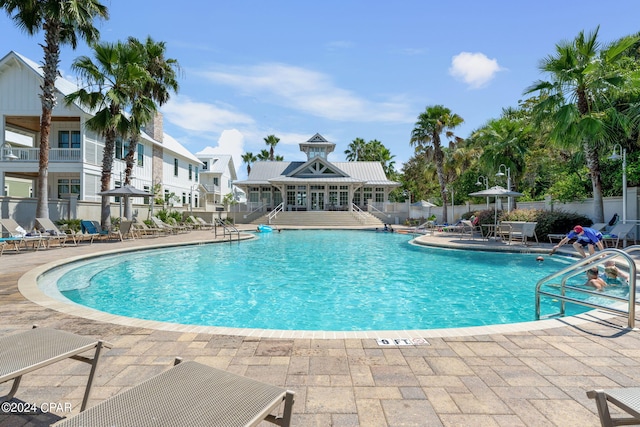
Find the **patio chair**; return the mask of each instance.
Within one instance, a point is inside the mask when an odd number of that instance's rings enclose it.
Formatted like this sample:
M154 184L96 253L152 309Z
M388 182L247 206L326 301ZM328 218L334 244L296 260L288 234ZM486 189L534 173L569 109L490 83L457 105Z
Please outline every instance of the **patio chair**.
M133 221L121 221L119 232L123 239L127 237L128 236L133 240L135 240L136 236L134 235L136 234L135 229L133 226Z
M601 390L592 390L587 392L587 396L592 399L595 399L601 424L602 427L608 427L622 425L635 425L640 424L640 386L633 388L625 388ZM631 415L633 417L616 418L612 418L609 411L608 402Z
M150 216L151 220L156 227L165 231L166 232L173 234L177 234L178 233L178 229L164 222L158 218L154 216Z
M479 225L475 225L469 220L461 220L460 238L462 239L464 236L468 236L474 239L477 234L482 239L484 238L481 226Z
M38 250L43 243L44 237L38 234L31 235L13 219L9 218L2 218L0 221L0 228L5 230L2 234L5 242L13 245L16 252L19 252L21 244L27 247L28 244L31 244L34 250ZM5 233L8 237L4 237Z
M78 335L64 331L54 329L34 327L30 330L0 338L0 384L12 380L12 387L8 395L0 399L1 403L12 399L17 391L23 375L65 359L69 358L90 364L91 367L81 407L81 412L85 409L91 390L92 384L102 348L111 348L111 344L92 338ZM95 351L92 358L80 355L90 350Z
M202 227L201 223L192 215L191 215L189 216L188 216L185 222L189 224L193 229L201 229Z
M257 426L264 420L282 426L289 426L294 402L294 393L290 391L192 361L181 362L177 359L174 367L121 393L115 395L83 412L54 424L57 427L109 425L134 425L139 427L180 425L191 426ZM282 417L276 417L270 413L284 403Z
M133 225L135 229L139 236L156 236L160 234L167 236L168 232L169 231L155 227L150 227L142 221L137 218Z
M47 247L50 247L51 241L58 241L60 247L64 247L66 243L67 238L67 234L59 230L55 224L48 218L36 218L36 229L42 234L46 237Z
M95 235L97 237L101 237L106 239L111 238L118 239L123 242L122 234L118 231L106 230L102 230L100 223L98 221L90 220L82 220L81 223L82 231L87 233Z
M632 233L635 227L635 223L618 223L608 232L603 234L603 244L607 247L617 248L619 245L621 240L623 241L627 239Z
M206 222L203 218L198 217L194 218L200 223L202 229L212 229L215 225L216 224Z
M178 232L182 232L184 233L189 232L191 228L189 226L182 224L178 223L176 219L171 217L170 217L168 218L167 219L167 224Z

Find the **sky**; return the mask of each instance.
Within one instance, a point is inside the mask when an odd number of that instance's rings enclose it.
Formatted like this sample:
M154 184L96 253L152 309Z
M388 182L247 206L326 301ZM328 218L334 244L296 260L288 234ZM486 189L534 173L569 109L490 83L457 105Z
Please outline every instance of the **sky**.
M272 134L281 139L275 151L289 161L307 159L298 146L318 132L337 146L329 161L345 161L344 152L355 138L381 141L393 154L397 171L415 153L409 142L414 123L427 106L443 105L465 120L454 134L464 138L509 107L516 107L525 89L537 80L548 78L537 68L542 59L554 54L556 43L574 39L580 31L593 32L599 25L599 40L605 44L640 31L640 2L636 0L615 0L606 3L592 0L537 1L469 0L438 2L431 0L325 0L317 2L294 0L184 0L180 2L161 0L102 1L109 8L110 20L95 22L103 41L126 40L128 36L166 42L167 55L180 63L179 90L162 109L165 131L194 153L205 151L233 155L240 180L247 176L240 157L245 152L259 153L266 146L264 138ZM0 57L12 50L41 63L43 33L31 37L17 28L5 13L0 13ZM76 83L71 65L75 58L92 52L83 42L75 51L68 47L62 49L61 75Z

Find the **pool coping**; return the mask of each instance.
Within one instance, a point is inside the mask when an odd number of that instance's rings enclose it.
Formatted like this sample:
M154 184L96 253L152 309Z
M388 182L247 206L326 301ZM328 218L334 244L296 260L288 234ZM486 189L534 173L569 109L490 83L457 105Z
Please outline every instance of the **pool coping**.
M211 326L190 325L139 319L107 313L74 303L62 301L46 294L39 288L37 282L39 277L48 271L70 263L103 256L160 248L223 243L229 243L218 240L199 240L187 242L150 245L133 248L125 248L103 251L66 258L41 265L28 271L18 279L18 290L27 299L41 306L70 315L98 321L126 326L187 333L200 333L267 338L296 339L383 339L460 337L533 331L576 325L611 318L615 314L597 310L593 310L574 316L516 323L455 328L395 330L351 331L280 330L275 329L238 328ZM420 240L419 245L440 247L452 249L460 246L430 245ZM254 235L243 233L241 240L253 239ZM479 249L464 247L468 250ZM518 252L516 249L509 252Z

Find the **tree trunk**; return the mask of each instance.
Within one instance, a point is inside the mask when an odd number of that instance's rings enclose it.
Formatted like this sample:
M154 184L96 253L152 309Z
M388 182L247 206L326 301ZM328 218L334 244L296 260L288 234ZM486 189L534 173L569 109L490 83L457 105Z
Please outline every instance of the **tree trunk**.
M38 186L36 213L36 218L49 218L48 199L48 172L49 150L50 146L49 141L52 112L56 104L55 87L55 81L57 77L60 53L59 46L61 28L60 23L54 21L46 20L43 26L45 34L45 43L42 47L44 52L43 79L41 99L42 111L40 126Z
M126 164L125 173L124 185L131 185L132 172L134 164L134 159L135 151L139 138L139 134L135 133L131 138L128 145L127 152L125 159ZM124 206L123 217L129 220L132 218L131 205L128 197L123 200Z
M115 150L115 143L116 135L115 130L107 130L105 133L105 145L103 155L103 165L101 177L101 191L105 191L109 190L111 180L113 161ZM103 230L107 230L111 228L110 215L110 208L111 204L108 196L102 196L101 213L101 226Z
M439 138L433 138L434 156L436 164L436 170L439 184L443 201L443 223L446 223L448 220L448 196L443 165L443 155L441 147L439 142ZM452 220L453 223L453 217Z
M584 142L584 147L586 162L589 170L592 184L592 188L594 208L594 222L604 222L604 213L602 189L602 184L599 160L597 149L588 142Z

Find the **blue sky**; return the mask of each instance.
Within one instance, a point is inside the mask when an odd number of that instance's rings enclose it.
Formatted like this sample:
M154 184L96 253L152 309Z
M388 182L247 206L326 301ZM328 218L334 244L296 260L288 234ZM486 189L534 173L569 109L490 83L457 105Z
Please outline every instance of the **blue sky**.
M104 1L110 11L111 19L97 24L103 40L114 41L133 36L143 39L148 36L167 43L168 56L178 60L182 68L181 89L163 108L165 130L194 153L206 149L233 155L241 178L246 174L239 155L249 150L255 154L266 147L262 139L271 133L282 139L275 150L287 160L305 160L297 145L318 132L337 145L329 160L344 160L344 152L353 138L378 139L395 154L396 170L414 154L408 140L418 115L429 105L442 104L461 116L466 121L455 133L463 138L492 118L498 117L504 107L516 107L524 89L543 76L538 69L539 60L553 53L556 42L573 39L581 30L590 31L600 26L600 41L609 42L639 31L640 2L636 0L592 1L503 1L497 0L442 2L423 0L386 1L378 0L326 0L319 2L272 0L233 1L190 0L179 2L160 0ZM12 49L40 63L42 35L30 37L16 28L6 14L0 14L0 41L5 53ZM75 57L91 53L83 44L76 51L63 47L61 70L64 76L74 81L70 66Z

